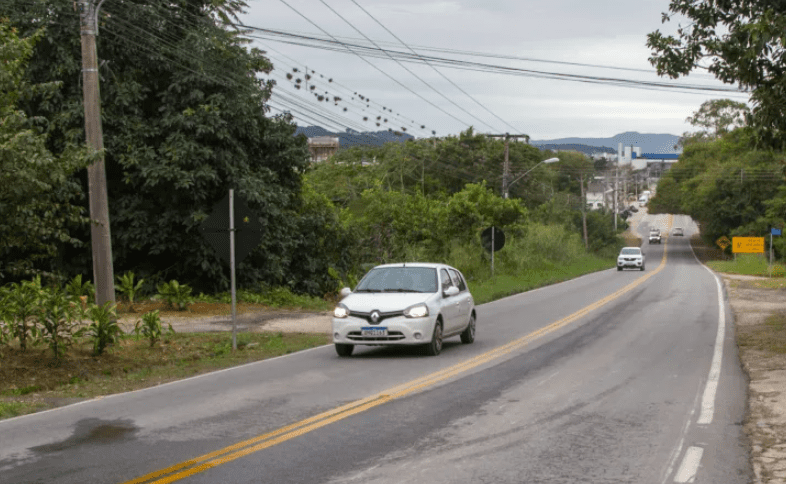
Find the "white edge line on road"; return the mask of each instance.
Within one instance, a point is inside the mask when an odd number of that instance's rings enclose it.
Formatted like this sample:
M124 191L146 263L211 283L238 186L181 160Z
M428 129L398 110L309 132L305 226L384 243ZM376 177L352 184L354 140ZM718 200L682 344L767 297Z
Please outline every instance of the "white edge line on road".
M681 465L674 479L674 482L679 483L692 483L694 482L703 453L703 448L692 446L687 449Z
M696 410L699 399L701 393L700 389L700 385L697 385L697 391L693 403L685 421L677 446L673 450L661 484L665 484L674 469L677 460L681 454L689 428Z
M718 308L719 312L718 321L718 327L712 360L704 393L702 399L701 408L701 412L697 421L698 425L708 425L713 421L714 413L715 399L720 376L723 353L723 348L725 333L725 312L723 296L723 288L719 277L708 267L700 261L693 250L692 245L689 244L693 254L696 259L713 277L716 283L718 294Z
M259 364L316 350L334 345L332 343L325 345L319 346L275 357L256 361L237 366L231 367L197 375L190 377L160 384L155 386L143 388L126 392L95 397L91 399L55 408L9 418L0 420L0 428L6 423L36 416L48 413L59 411L79 405L85 404L120 396L126 396L131 394L138 393L185 382L213 375L220 373L227 372Z

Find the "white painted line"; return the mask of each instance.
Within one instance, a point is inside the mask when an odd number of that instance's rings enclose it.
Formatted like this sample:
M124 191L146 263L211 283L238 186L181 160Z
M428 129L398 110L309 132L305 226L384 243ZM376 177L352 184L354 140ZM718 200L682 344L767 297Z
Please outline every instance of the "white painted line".
M700 261L693 250L692 245L689 244L693 254L696 259L704 268L710 272L715 280L718 292L718 306L719 312L718 329L715 342L714 351L707 382L702 400L701 408L701 412L697 421L698 425L707 425L712 422L714 415L714 407L718 384L720 376L723 352L723 345L725 333L725 310L724 306L722 285L719 277L708 267Z
M713 356L707 381L701 404L701 412L697 421L698 425L706 425L711 423L713 419L716 393L720 376L723 352L723 347L725 332L725 312L724 308L722 287L719 278L713 274L718 290L718 304L719 312L718 327Z
M703 448L693 446L688 448L685 454L681 465L674 479L674 482L679 483L692 483L694 482L703 453Z
M680 435L680 438L669 459L667 467L662 479L661 484L665 484L671 475L671 474L682 451L683 446L686 439L689 428L696 410L700 394L699 385L697 385L697 391L692 405L685 421L685 424Z

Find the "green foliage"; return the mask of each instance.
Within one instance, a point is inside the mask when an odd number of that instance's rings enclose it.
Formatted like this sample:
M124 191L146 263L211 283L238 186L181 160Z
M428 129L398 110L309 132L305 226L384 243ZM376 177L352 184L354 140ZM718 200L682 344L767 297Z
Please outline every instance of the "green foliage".
M91 302L95 300L95 285L90 281L82 282L82 275L80 274L72 279L65 287L65 293L74 300L78 300L83 296L87 296Z
M328 161L314 165L305 177L309 183L335 203L343 207L362 207L361 200L364 191L371 189L379 189L385 191L395 191L409 195L417 193L429 198L439 194L451 195L464 189L467 183L479 184L485 180L492 186L494 192L501 193L501 187L504 159L505 143L499 139L492 139L468 129L457 136L437 140L433 139L414 140L403 143L388 143L380 147L358 147L341 150ZM538 149L525 143L510 142L509 153L511 180L533 167L540 161L549 157ZM511 196L524 198L526 203L543 199L543 193L539 185L545 180L550 180L551 172L547 165L542 165L510 187Z
M161 338L162 332L162 323L157 309L144 314L141 320L138 320L134 329L137 339L141 335L149 340L151 348Z
M92 322L87 328L87 335L93 339L93 355L100 356L108 346L115 344L122 335L122 331L117 321L116 306L110 302L108 302L103 306L94 305L89 308L88 315Z
M746 117L750 115L750 110L746 104L728 99L716 99L706 101L701 105L698 111L686 119L691 125L702 128L714 137L717 138L735 128L746 126Z
M131 309L133 312L133 304L136 296L140 291L145 279L141 279L135 283L134 279L135 275L132 271L128 271L121 276L116 276L117 282L115 285L116 290L123 294L128 301Z
M176 308L179 310L186 310L191 303L192 305L195 299L191 296L192 288L186 284L180 284L177 280L173 280L167 283L162 283L157 286L158 294L153 297L157 300L163 300L171 308Z
M65 142L57 154L53 154L48 147L49 137L45 127L56 115L43 116L36 112L29 114L20 109L19 104L32 99L47 102L58 94L58 83L53 79L45 81L32 81L27 77L26 70L36 44L41 43L44 31L36 30L29 32L29 38L20 38L7 19L0 19L0 93L0 214L0 279L10 276L16 278L33 273L38 265L54 256L62 243L80 246L81 242L72 236L68 226L84 224L83 210L74 204L81 196L79 186L70 177L74 172L87 165L88 160L83 149L76 144Z
M261 282L294 286L321 276L322 260L302 267L291 251L313 234L314 223L301 224L301 177L310 160L306 138L293 136L296 128L289 117L268 117L266 103L273 85L264 79L272 66L261 50L247 46L248 40L219 19L238 16L246 3L233 0L202 0L168 3L133 0L125 2L105 2L101 8L100 65L103 128L116 273L130 270L154 283L174 278L210 292L229 288L228 269L199 234L199 226L231 186L260 217L267 230L262 244L241 264L239 284L250 288ZM47 25L31 59L29 72L33 83L58 82L61 88L51 99L26 99L24 110L50 119L48 144L55 156L61 156L68 143L84 140L80 45L78 16L69 2L10 0L4 10L18 30L27 35L41 25ZM59 268L70 274L87 272L90 266L90 250L65 248L59 260L63 261ZM78 193L85 194L84 180L72 176L68 182L79 182ZM78 235L83 242L89 240L86 226ZM309 285L297 290L318 291Z
M26 351L29 342L35 343L39 335L38 320L41 315L42 300L47 296L41 286L40 277L37 277L30 281L24 281L10 285L8 291L6 299L7 308L5 313L11 326L14 337L18 339L22 351Z
M664 13L663 22L668 21L672 15L686 19L686 26L679 27L677 35L665 35L658 31L648 34L647 46L654 51L650 61L657 69L659 74L675 78L686 75L700 65L725 83L752 89L751 100L754 106L750 123L756 128L758 135L753 141L764 146L783 148L786 144L786 77L782 67L784 48L782 33L786 28L786 4L769 0L753 0L742 2L699 2L692 0L670 0L668 14Z
M75 337L81 334L76 328L77 324L76 314L78 310L75 303L63 292L56 290L45 292L41 304L41 314L40 321L42 325L42 337L52 351L55 361L59 361Z

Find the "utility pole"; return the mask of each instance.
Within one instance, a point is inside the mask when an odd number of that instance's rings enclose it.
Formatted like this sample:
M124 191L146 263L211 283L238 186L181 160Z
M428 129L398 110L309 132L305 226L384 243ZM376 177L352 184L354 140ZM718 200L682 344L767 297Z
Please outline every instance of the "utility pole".
M86 141L91 151L98 154L96 160L87 168L89 191L89 205L91 224L91 239L94 281L96 289L96 303L101 306L107 302L115 303L114 279L105 166L104 162L97 53L96 49L97 19L99 9L104 0L96 5L94 0L79 0L77 5L79 10L82 53L83 92L84 100Z
M618 187L618 180L619 160L615 169L614 190L613 194L614 196L613 215L614 229L616 234L617 228L617 203L618 191L617 193Z
M586 199L586 195L584 187L584 178L582 173L580 176L581 198L582 218L583 232L585 245L585 249L588 249L588 234L586 218L586 207L587 203Z
M505 134L500 134L496 135L492 134L485 135L490 138L504 138L505 142L503 167L502 190L502 195L504 198L508 198L508 183L510 176L509 149L509 142L512 137L513 139L524 138L528 141L530 136L524 134L512 135L507 133Z

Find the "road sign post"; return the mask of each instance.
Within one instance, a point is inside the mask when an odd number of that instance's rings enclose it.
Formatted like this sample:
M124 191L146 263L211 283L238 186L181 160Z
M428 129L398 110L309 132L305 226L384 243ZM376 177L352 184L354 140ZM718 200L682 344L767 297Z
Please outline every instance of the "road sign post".
M214 247L219 257L228 262L230 269L232 328L232 347L234 351L237 347L236 328L236 264L240 263L261 241L263 230L259 217L255 215L241 199L235 200L233 189L229 189L228 195L214 206L213 212L201 225L202 236ZM236 219L240 223L240 227L236 229L235 224Z
M773 236L781 236L782 232L781 228L771 228L770 237L770 246L769 269L769 274L771 278L772 276L773 254Z

